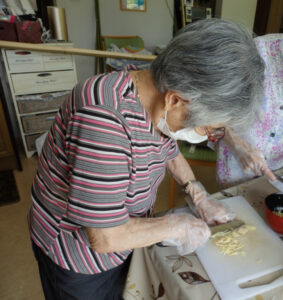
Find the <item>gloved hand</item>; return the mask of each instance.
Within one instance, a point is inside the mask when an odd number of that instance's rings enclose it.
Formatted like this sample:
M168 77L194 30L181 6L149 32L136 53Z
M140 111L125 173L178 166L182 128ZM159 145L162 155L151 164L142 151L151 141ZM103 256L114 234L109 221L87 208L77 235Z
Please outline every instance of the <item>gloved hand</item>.
M186 191L188 192L191 199L186 198L187 203L191 208L190 201L192 201L198 214L207 224L212 225L229 222L235 217L235 214L231 212L227 206L222 204L207 193L205 189L200 182L195 181L189 184Z
M176 246L180 255L185 255L195 251L199 247L203 245L209 238L211 234L210 230L206 223L190 214L183 213L181 214L173 214L167 215L169 227L168 239L162 242L165 245L171 245Z
M268 167L263 154L261 151L254 147L248 144L247 145L247 142L245 146L243 142L240 146L239 143L235 148L234 153L235 151L235 155L234 155L241 166L244 172L253 172L255 175L260 176L266 175L269 179L274 180L276 179L273 173Z
M272 181L276 179L274 174L268 167L266 161L262 152L258 149L247 142L238 136L230 129L226 131L224 140L227 144L229 148L240 165L244 172L251 172L257 176L261 176L265 175Z

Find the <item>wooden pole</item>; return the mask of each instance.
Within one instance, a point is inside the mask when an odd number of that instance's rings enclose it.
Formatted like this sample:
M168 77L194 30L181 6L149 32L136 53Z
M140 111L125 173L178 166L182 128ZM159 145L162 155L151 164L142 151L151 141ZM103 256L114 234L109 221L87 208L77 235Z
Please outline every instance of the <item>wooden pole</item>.
M37 44L17 42L4 41L0 41L0 48L25 50L45 52L58 53L77 55L90 56L111 58L124 59L136 60L147 61L152 61L157 57L154 55L130 54L126 53L114 52L99 50L95 50L79 48L72 48L74 47L55 45L57 46L51 46L47 44Z
M185 7L184 0L181 0L180 3L181 14L182 22L182 26L183 28L186 24L185 17Z

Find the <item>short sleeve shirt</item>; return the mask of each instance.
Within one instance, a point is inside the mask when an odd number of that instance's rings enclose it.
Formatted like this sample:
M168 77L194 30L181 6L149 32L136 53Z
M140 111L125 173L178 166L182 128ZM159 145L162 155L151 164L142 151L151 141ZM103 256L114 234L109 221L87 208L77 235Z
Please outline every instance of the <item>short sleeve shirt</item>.
M123 262L132 250L102 254L97 253L91 249L85 232L85 227L103 228L117 226L126 223L130 217L150 217L152 213L158 187L164 176L167 161L174 158L178 153L178 148L176 142L170 138L159 134L154 128L149 115L142 106L132 81L128 70L98 75L88 79L74 88L69 98L60 109L44 144L32 190L32 198L33 202L29 215L30 230L33 241L56 263L64 268L78 273L89 274L99 273L117 266Z

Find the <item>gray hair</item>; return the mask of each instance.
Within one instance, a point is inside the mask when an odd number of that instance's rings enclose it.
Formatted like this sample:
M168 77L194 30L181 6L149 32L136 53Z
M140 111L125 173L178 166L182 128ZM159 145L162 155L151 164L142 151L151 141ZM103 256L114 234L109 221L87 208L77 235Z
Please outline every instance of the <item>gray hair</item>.
M152 63L150 67L157 89L162 93L171 90L178 92L183 99L191 100L188 105L190 114L187 123L187 127L205 126L223 123L231 127L246 125L253 121L255 114L258 110L261 103L263 92L264 63L259 55L251 33L245 27L230 21L226 21L218 19L206 19L190 24L181 29L164 50Z

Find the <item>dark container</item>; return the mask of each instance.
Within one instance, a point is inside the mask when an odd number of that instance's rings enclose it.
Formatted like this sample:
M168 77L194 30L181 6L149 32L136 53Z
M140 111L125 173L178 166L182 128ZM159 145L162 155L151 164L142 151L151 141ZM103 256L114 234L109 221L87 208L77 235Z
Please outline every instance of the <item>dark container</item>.
M283 194L277 193L273 193L275 194L271 194L265 198L265 218L267 222L272 229L278 233L283 234L283 217L281 217L275 214L277 212L283 212Z
M16 23L16 28L18 39L19 42L34 43L42 43L42 38L41 40L42 33L41 26L39 21L22 21Z
M11 23L6 21L0 21L0 40L11 41L18 41L17 36L15 23Z

